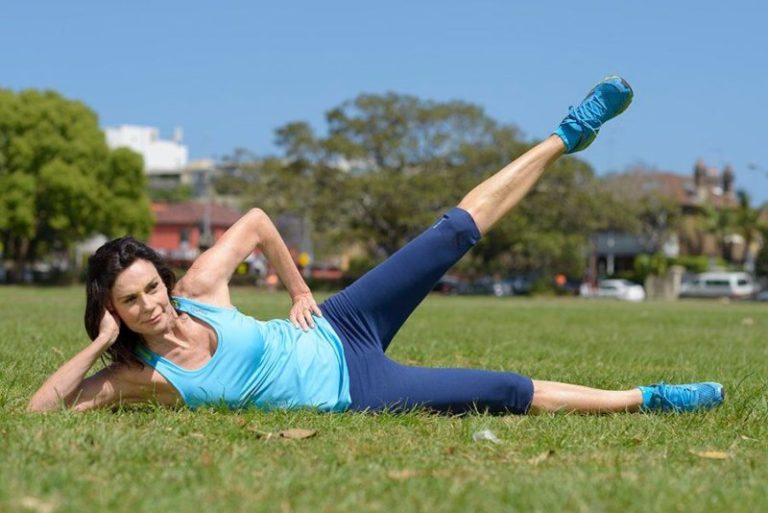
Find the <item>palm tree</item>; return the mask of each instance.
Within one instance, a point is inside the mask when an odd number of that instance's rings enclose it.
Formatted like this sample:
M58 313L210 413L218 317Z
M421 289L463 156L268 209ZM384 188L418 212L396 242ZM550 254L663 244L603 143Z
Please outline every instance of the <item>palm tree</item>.
M739 190L737 194L739 205L735 213L735 227L740 235L744 238L745 249L742 262L746 271L750 272L754 271L754 255L752 251L754 243L761 238L760 211L750 206L751 201L748 193L743 190Z

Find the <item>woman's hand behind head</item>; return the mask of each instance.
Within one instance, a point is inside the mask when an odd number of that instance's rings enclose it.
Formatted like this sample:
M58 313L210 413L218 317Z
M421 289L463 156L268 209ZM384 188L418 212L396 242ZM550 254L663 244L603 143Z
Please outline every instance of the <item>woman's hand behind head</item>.
M99 337L106 337L108 340L110 345L115 342L120 332L120 323L119 318L107 309L105 309L104 314L99 325Z

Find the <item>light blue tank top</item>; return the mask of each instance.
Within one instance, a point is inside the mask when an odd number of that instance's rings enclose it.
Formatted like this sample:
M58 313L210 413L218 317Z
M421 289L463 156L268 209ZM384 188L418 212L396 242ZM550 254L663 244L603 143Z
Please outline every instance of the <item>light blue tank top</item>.
M342 344L328 321L321 317L314 317L316 327L306 332L296 328L287 320L260 321L240 313L235 307L223 308L180 297L173 297L177 309L210 325L215 331L218 342L214 355L203 367L193 370L185 370L139 343L134 352L143 361L155 369L176 388L187 406L193 409L201 406L224 404L232 409L253 406L265 409L316 408L325 411L343 411L350 406L349 377Z

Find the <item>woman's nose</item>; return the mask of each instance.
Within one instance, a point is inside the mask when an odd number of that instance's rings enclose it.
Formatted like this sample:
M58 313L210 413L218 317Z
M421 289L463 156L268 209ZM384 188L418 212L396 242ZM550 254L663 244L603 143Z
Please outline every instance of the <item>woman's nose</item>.
M151 299L148 295L142 295L140 298L140 304L143 310L150 310L154 308L154 304Z

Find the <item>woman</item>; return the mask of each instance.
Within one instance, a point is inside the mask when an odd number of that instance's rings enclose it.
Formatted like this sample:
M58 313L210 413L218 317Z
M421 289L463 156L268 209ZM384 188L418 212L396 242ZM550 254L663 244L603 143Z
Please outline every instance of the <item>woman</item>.
M593 141L603 123L627 109L634 93L620 77L607 77L564 119L554 134L472 190L437 223L362 278L318 307L273 224L261 210L252 210L231 227L214 246L199 257L179 283L154 251L128 237L106 243L89 261L85 326L93 342L53 374L30 400L29 410L42 411L58 408L61 403L76 410L147 401L170 405L184 403L192 408L223 403L230 407L292 408L311 407L326 411L399 409L425 407L435 411L458 413L476 410L505 414L563 410L589 412L656 410L684 411L716 406L723 401L723 387L715 382L687 385L655 385L620 391L606 391L568 384L540 381L509 372L407 367L390 360L384 354L396 332L441 276L523 197L549 164L565 153L583 150ZM272 263L293 300L288 320L262 322L239 313L230 303L228 281L236 266L258 246ZM96 360L106 352L112 363L89 378L84 377Z

